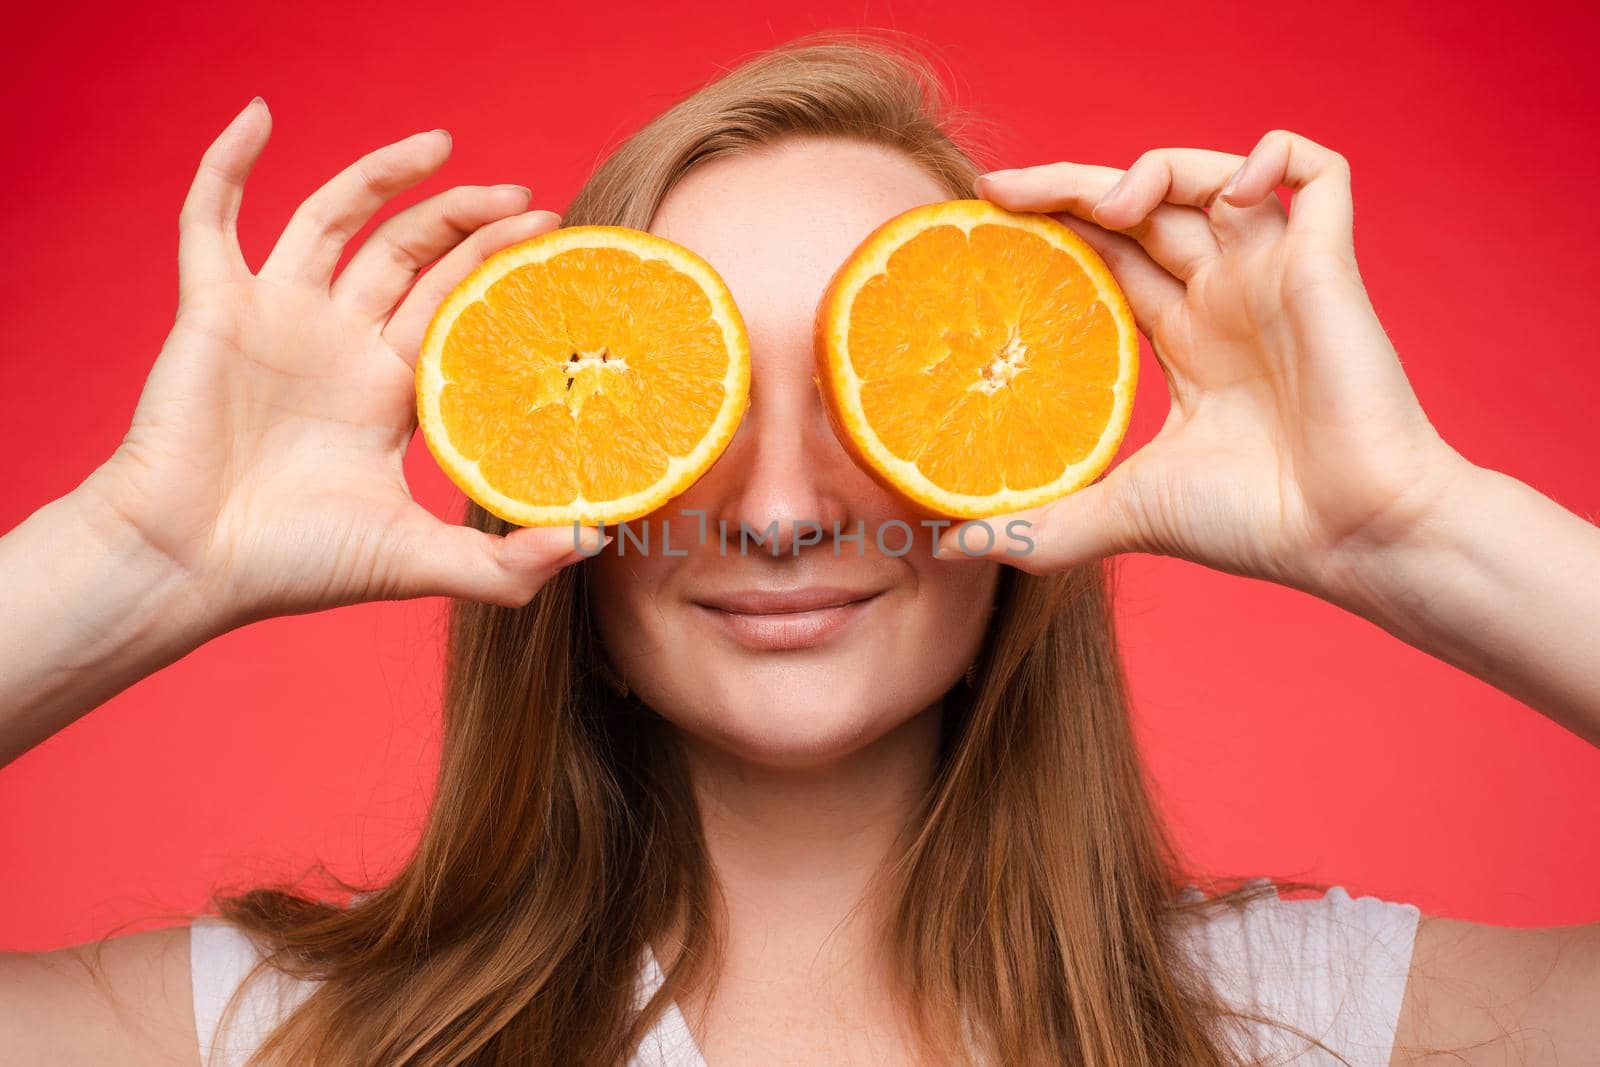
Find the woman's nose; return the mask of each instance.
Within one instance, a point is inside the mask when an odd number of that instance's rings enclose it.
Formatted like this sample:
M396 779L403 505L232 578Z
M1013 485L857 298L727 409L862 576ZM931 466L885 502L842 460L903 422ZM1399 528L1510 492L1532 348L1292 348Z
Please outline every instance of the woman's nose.
M705 500L709 519L725 521L730 554L739 543L746 554L797 555L809 545L832 546L834 537L854 532L855 518L851 495L859 493L864 474L857 469L832 432L808 367L805 374L785 374L780 382L768 378L753 384L750 405L731 444L705 480L715 500Z

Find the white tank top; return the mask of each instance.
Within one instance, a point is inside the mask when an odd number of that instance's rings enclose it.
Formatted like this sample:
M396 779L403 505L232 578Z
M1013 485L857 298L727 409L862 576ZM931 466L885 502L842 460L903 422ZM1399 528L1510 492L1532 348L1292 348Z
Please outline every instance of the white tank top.
M1261 1015L1320 1040L1354 1067L1388 1067L1420 913L1416 907L1367 897L1354 898L1337 886L1320 898L1283 900L1270 893L1239 909L1224 909L1194 929L1193 945L1219 996L1232 1008ZM276 1024L316 986L267 968L250 983L225 1028L218 1025L225 1005L260 958L256 945L238 927L205 917L191 925L191 962L195 1019L203 1063L210 1067L240 1067ZM1228 1035L1239 1054L1309 1067L1330 1067L1340 1061L1284 1028L1239 1021ZM631 1059L628 1067L706 1067L684 1018L674 1005L666 1012ZM644 953L635 1000L640 1005L658 988L663 976L653 954Z

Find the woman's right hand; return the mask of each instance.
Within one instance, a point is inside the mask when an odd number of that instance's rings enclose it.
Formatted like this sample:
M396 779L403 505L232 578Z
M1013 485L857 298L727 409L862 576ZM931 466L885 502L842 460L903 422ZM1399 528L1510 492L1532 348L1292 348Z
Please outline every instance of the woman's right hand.
M563 565L579 558L569 527L517 529L503 538L439 520L411 498L401 464L416 425L414 366L424 330L443 297L490 253L558 226L553 213L527 210L532 194L522 186L457 186L398 213L375 228L335 277L344 244L390 199L436 171L452 148L445 131L423 132L369 153L328 182L297 208L261 269L252 275L238 245L236 223L245 180L270 135L271 117L259 97L237 116L205 153L180 215L179 305L175 324L152 368L124 441L82 486L188 580L223 627L362 601L439 594L520 607Z

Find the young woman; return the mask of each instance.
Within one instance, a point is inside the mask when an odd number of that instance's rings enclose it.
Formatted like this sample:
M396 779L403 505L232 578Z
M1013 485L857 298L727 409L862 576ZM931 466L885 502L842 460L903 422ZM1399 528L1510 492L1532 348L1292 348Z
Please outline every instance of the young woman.
M206 151L180 217L180 309L120 448L79 486L0 539L0 751L9 759L207 639L253 620L375 599L447 594L454 604L439 790L417 851L395 880L334 904L269 889L219 901L221 917L77 948L0 958L0 1061L27 1064L620 1064L1170 1064L1388 1062L1588 1062L1600 1047L1600 927L1517 931L1420 917L1414 907L1332 892L1293 900L1258 882L1205 898L1178 869L1136 763L1102 559L1125 550L1165 553L1315 593L1485 680L1589 739L1599 739L1600 531L1514 479L1464 461L1431 428L1364 293L1353 255L1348 167L1335 152L1289 132L1269 132L1246 157L1186 148L1150 151L1127 170L1065 162L983 176L945 132L941 97L924 64L883 45L806 41L750 61L669 110L615 151L569 207L564 221L646 227L702 253L728 282L752 334L753 405L717 466L657 517L686 555L575 552L570 529L512 529L472 507L465 527L439 523L407 496L400 460L414 429L411 361L441 296L489 253L557 225L519 186L455 187L387 219L334 274L346 241L399 192L437 171L451 147L439 130L367 154L304 201L257 272L247 269L234 234L244 184L269 135L268 108L253 101ZM1064 218L1105 255L1163 363L1173 404L1161 434L1095 485L1031 515L1032 555L990 558L790 545L794 521L873 526L907 514L849 460L829 429L812 380L812 316L827 276L877 223L915 204L971 194ZM723 554L687 514L781 529L777 554Z

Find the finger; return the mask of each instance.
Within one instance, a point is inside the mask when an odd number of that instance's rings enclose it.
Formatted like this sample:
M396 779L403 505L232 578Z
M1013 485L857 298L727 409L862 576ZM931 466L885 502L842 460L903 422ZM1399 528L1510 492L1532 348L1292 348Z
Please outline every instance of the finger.
M526 210L531 200L531 190L517 184L488 187L472 186L457 187L418 203L380 224L356 252L332 284L332 299L368 317L382 322L404 296L420 272L486 224Z
M1126 235L1110 232L1095 224L1067 215L1056 215L1058 219L1081 236L1103 259L1126 296L1137 326L1149 337L1156 337L1161 323L1185 298L1186 288L1179 280L1155 262L1140 244Z
M326 286L348 240L361 229L391 197L427 178L444 163L452 149L449 134L442 129L416 134L367 154L326 183L297 208L261 270L259 276L282 282L299 281Z
M1353 216L1349 163L1342 155L1304 137L1285 130L1267 132L1222 190L1221 196L1227 203L1244 208L1267 200L1280 185L1292 190L1288 227L1329 240L1347 252L1353 247Z
M396 561L396 586L392 595L398 598L441 595L510 607L522 607L562 568L597 554L613 538L592 527L584 527L576 538L572 526L518 528L503 536L439 520L419 506L414 526L403 535Z
M1163 202L1208 208L1228 179L1244 161L1243 156L1208 150L1184 148L1165 148L1147 151L1138 158L1117 184L1105 192L1095 209L1096 219L1104 225L1121 226L1131 224Z
M383 338L406 362L414 367L427 325L448 293L489 256L511 245L553 230L560 224L560 217L551 212L539 210L503 219L482 228L448 254L422 276L383 329Z
M993 530L993 537L981 530L967 530L968 524L958 525L940 536L939 559L992 559L1034 574L1050 574L1133 548L1132 527L1119 503L1114 486L1104 479L1041 507L981 520Z
M205 151L179 214L179 259L180 297L194 282L239 277L249 273L237 239L237 219L246 180L270 135L271 117L265 102L257 96L232 120Z
M1161 204L1180 204L1206 210L1221 247L1226 248L1231 240L1246 238L1274 239L1282 232L1284 213L1275 198L1248 207L1223 203L1219 211L1218 195L1245 160L1237 154L1194 148L1165 148L1146 151L1128 170L1124 177L1105 193L1093 208L1093 217L1105 227L1124 230L1136 227Z
M1111 168L1069 163L1057 163L981 176L978 185L980 195L1012 211L1065 212L1127 234L1143 246L1153 260L1174 276L1185 281L1207 261L1219 254L1219 246L1205 212L1190 207L1152 204L1150 208L1124 225L1096 217L1093 213L1095 205L1123 178L1123 172Z

